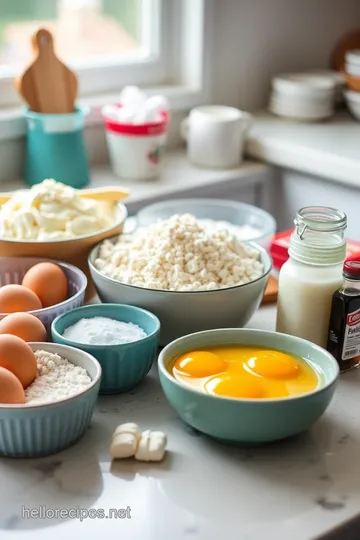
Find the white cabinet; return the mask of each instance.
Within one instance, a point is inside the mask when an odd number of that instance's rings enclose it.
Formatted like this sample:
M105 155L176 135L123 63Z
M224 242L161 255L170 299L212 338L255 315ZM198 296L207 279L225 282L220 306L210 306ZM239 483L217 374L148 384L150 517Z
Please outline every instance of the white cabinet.
M341 183L333 182L329 180L286 169L276 169L276 173L271 182L271 189L267 188L266 192L267 196L263 203L274 215L278 224L278 230L284 230L293 226L293 220L298 209L304 206L317 205L334 207L346 212L348 219L348 227L346 235L349 239L360 240L360 177L359 180L359 188Z

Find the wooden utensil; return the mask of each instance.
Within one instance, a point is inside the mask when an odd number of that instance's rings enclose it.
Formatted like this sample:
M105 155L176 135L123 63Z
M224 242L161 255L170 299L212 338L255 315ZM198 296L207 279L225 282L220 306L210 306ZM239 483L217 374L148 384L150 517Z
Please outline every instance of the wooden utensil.
M128 197L130 192L121 188L115 187L107 187L105 188L95 188L80 190L79 195L84 198L90 199L94 199L99 201L103 201L114 202L121 200Z
M74 112L74 105L77 94L77 78L75 74L58 59L54 51L53 35L46 29L40 29L34 35L32 39L32 45L35 56L35 60L16 81L17 89L32 111L41 113L52 114L64 114Z
M278 282L276 278L270 275L265 291L262 302L262 306L264 304L273 303L277 301L278 291Z
M336 70L340 71L344 71L346 59L346 54L351 50L356 49L360 49L360 29L357 29L347 33L340 39L335 48L332 55L331 61L332 67Z
M79 190L78 191L79 196L83 198L96 200L101 201L114 202L119 201L129 196L129 191L116 187L106 187L104 188L95 188ZM7 193L0 193L0 205L5 203L12 198L16 194L13 192L9 192Z

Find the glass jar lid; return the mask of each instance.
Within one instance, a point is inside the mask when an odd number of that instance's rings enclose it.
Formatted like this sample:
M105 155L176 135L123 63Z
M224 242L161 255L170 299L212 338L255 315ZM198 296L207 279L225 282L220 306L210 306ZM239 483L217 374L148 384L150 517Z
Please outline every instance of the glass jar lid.
M346 246L344 236L347 223L347 218L344 212L330 207L310 206L299 209L294 221L295 228L291 237L289 251L289 255L301 262L308 264L321 265L329 265L343 262L346 255Z

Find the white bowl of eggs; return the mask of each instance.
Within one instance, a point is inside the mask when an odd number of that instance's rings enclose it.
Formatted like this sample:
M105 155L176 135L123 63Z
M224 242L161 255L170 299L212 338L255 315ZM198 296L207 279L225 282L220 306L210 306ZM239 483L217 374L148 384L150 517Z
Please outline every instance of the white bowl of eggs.
M0 334L9 333L17 335L27 341L45 341L43 325L48 333L52 322L58 315L83 305L87 283L87 279L84 273L74 266L66 263L48 259L28 257L15 257L11 258L0 258ZM34 316L41 321L42 325L37 324L29 314Z

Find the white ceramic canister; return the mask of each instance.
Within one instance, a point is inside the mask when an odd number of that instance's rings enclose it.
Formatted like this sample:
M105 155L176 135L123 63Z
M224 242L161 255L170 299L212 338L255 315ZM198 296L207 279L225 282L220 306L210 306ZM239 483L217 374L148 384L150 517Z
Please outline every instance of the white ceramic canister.
M245 138L252 122L252 116L248 113L232 107L211 105L197 107L191 110L189 116L181 123L181 133L183 137L187 142L189 161L193 164L201 167L221 169L229 169L237 166L242 162Z
M346 245L344 237L347 221L346 215L342 212L333 208L313 206L300 209L294 221L295 229L290 239L289 258L280 269L276 330L280 332L303 338L325 348L327 343L332 298L333 294L342 284L342 269L346 254Z
M166 142L169 117L167 113L163 113L162 121L143 124L130 124L118 122L114 118L107 115L105 107L103 113L105 124L106 135L112 169L117 176L126 179L139 180L153 178L159 175L161 168L162 158Z

